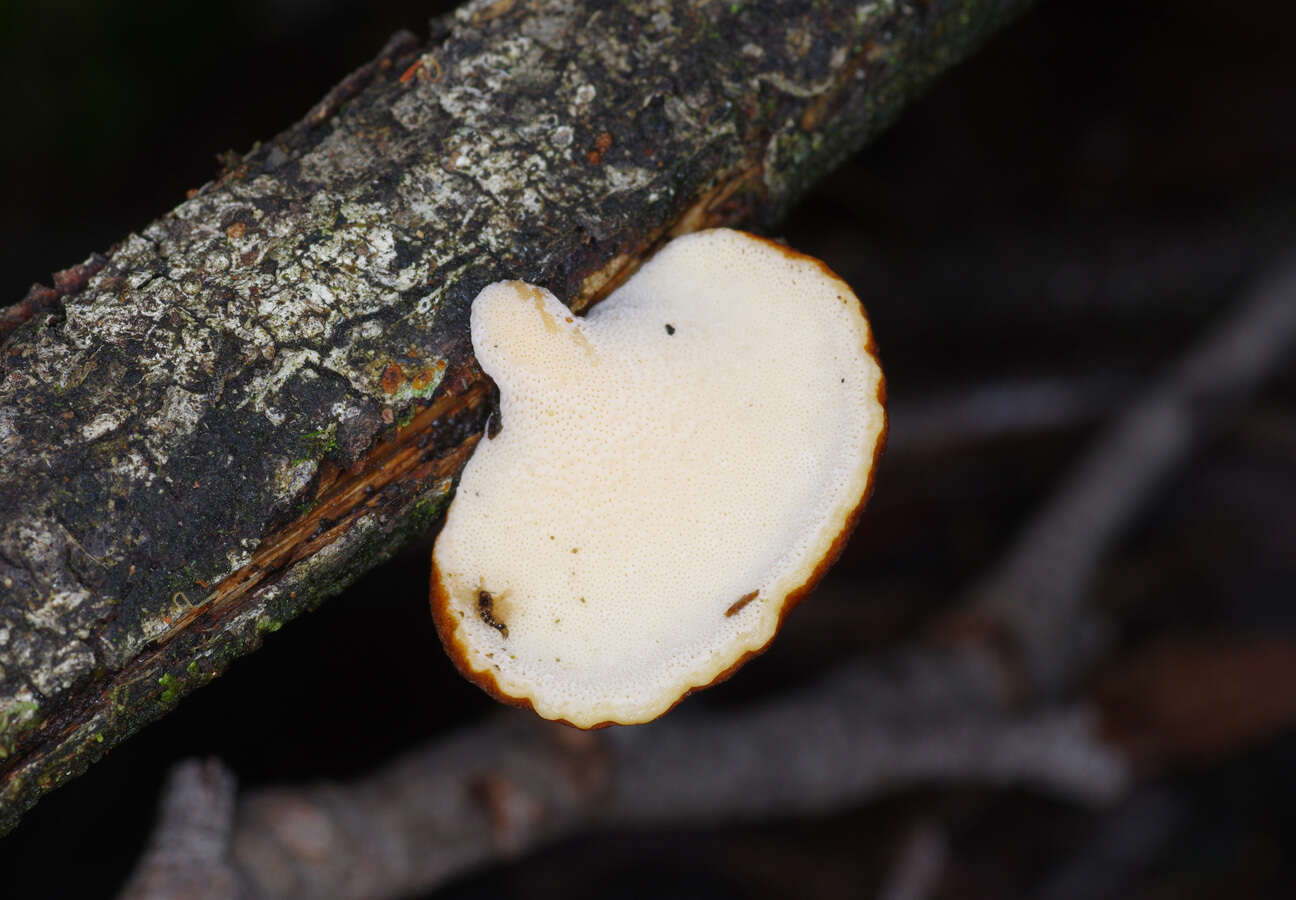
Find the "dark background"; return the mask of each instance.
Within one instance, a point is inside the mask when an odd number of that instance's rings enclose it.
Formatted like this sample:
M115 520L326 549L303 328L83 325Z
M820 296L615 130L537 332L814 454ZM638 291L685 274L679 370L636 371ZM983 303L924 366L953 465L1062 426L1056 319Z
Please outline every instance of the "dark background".
M796 612L776 647L732 681L688 702L702 706L745 702L820 672L836 658L905 640L989 566L1108 413L1212 326L1296 234L1296 10L1288 3L1063 1L1043 3L908 111L891 132L825 182L777 232L848 279L869 308L889 378L895 439L867 516L822 597ZM938 897L1296 897L1296 737L1296 367L1289 365L1152 502L1106 568L1095 598L1116 624L1114 648L1083 690L1104 704L1114 734L1168 718L1176 698L1230 685L1219 705L1261 698L1275 711L1222 729L1208 701L1153 736L1166 745L1129 799L1114 809L1088 810L1028 794L973 786L913 791L825 821L579 837L522 862L452 883L438 897L830 898L872 895L914 822L940 822L951 852ZM216 154L274 136L403 26L423 36L433 3L282 0L235 0L216 6L150 0L9 2L0 7L0 61L5 137L0 143L0 305L147 223L217 172ZM354 775L493 707L444 660L426 609L426 546L413 549L290 627L72 784L47 797L0 846L0 890L6 897L111 895L143 847L164 771L184 756L217 754L249 785ZM1011 409L1027 424L978 436L942 410L957 409L970 388L1054 387L1069 401ZM1079 853L1116 833L1115 881L1067 895L1060 887ZM1253 672L1255 643L1278 648L1278 663ZM1146 688L1168 683L1168 699Z

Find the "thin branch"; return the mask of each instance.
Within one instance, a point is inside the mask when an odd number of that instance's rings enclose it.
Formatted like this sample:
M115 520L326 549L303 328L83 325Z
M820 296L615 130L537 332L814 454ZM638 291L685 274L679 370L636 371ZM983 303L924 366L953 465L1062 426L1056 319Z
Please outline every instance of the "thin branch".
M927 900L936 894L948 863L949 851L947 840L942 830L935 824L929 822L918 825L908 837L877 895L878 900Z
M887 454L929 452L968 443L1067 428L1098 420L1111 409L1130 386L1129 376L1109 374L996 379L973 384L906 404L899 401L890 403Z
M173 768L164 787L157 824L148 848L121 895L122 900L164 900L181 897L197 900L220 900L242 896L244 892L239 875L228 863L235 804L236 781L233 774L217 760L187 760Z
M0 309L0 345L12 331L41 313L54 308L63 300L82 291L92 276L101 270L107 262L107 258L95 252L82 263L52 274L53 287L40 284L33 284L23 299L9 306Z
M1095 717L1081 707L1017 717L967 707L965 696L951 690L963 668L958 657L913 654L848 666L825 680L750 710L699 718L677 715L645 728L616 730L609 736L618 766L605 818L618 823L711 822L766 819L791 815L817 816L857 806L864 800L917 784L975 782L1030 787L1083 803L1106 803L1124 790L1128 772L1121 757L1098 741Z
M1132 403L1089 450L1045 507L1033 518L1004 559L973 593L971 605L1008 634L1022 660L1026 685L1034 692L1048 694L1061 690L1082 667L1072 657L1085 651L1075 641L1075 626L1106 551L1167 477L1186 460L1210 428L1237 412L1261 379L1279 369L1296 341L1296 253L1289 253L1224 320L1179 362Z
M354 783L256 791L241 800L224 884L237 885L242 878L262 897L393 897L429 890L454 876L494 860L507 859L594 825L699 824L794 815L816 816L851 808L872 797L916 783L979 781L1035 787L1082 803L1107 802L1123 788L1127 772L1119 758L1096 739L1093 717L1080 709L999 722L969 715L940 724L885 719L837 694L846 682L796 693L751 712L705 718L680 716L647 727L586 734L543 723L527 714L511 713L436 743ZM160 825L154 842L165 845L169 833ZM144 863L155 867L156 849Z
M1073 854L1047 876L1033 896L1037 900L1101 900L1130 894L1130 884L1156 852L1171 843L1191 815L1185 800L1166 786L1153 786L1141 790L1099 820L1090 838L1076 847Z

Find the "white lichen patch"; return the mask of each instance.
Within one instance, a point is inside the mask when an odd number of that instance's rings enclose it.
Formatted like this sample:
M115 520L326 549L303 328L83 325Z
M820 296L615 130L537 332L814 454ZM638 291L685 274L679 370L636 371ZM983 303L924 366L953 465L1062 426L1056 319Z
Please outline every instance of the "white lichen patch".
M404 173L396 190L397 201L412 214L414 222L418 225L428 225L439 221L444 214L446 207L459 198L463 179L459 176L447 172L438 166L414 168ZM433 261L431 266L435 267L437 263Z
M486 134L476 134L465 139L458 147L458 152L452 161L456 171L468 178L504 209L516 203L517 199L529 190L534 191L530 186L534 180L546 174L548 164L540 154L510 147L505 144L494 145Z
M226 559L228 566L228 572L233 573L247 566L252 560L252 553L244 547L230 550L226 554Z
M16 510L9 522L0 522L4 533L0 537L11 553L17 554L31 574L41 577L56 572L66 550L66 537L62 529L54 522L36 515L18 515Z
M591 103L597 95L597 89L593 84L586 82L576 85L569 108L569 114L576 119L583 116Z
M302 156L299 161L303 179L319 183L335 182L363 163L368 151L367 142L360 136L334 124L328 134L316 148Z
M276 467L274 476L276 492L279 496L289 498L297 496L306 489L318 468L318 461L313 458L300 459L302 458L291 459L283 458Z
M393 118L409 132L415 134L421 133L436 116L436 111L433 106L429 104L424 93L418 90L408 92L393 103L391 110Z
M28 629L35 629L48 637L61 636L59 640L46 640L34 645L28 644L12 657L13 662L26 676L32 689L40 696L51 697L71 686L79 673L94 665L94 654L84 642L67 637L58 616L69 614L86 598L82 597L76 604L59 609L60 599L54 599L46 604L47 608L30 613L23 620Z
M309 315L301 318L298 322L297 332L301 339L312 342L316 342L331 336L331 330L326 326L326 321L318 316Z
M775 136L767 145L762 167L762 179L768 191L773 194L787 193L790 173L795 173L797 160L805 155L808 150L809 141L806 136L796 131L788 130Z
M72 687L79 675L94 665L94 654L88 646L80 641L65 643L51 660L47 670L41 672L39 677L33 679L34 686L43 694L47 696Z
M342 223L325 239L312 244L307 251L307 261L315 263L310 268L318 272L319 280L311 289L319 307L331 307L335 305L334 291L339 283L336 270L361 271L365 277L363 290L371 290L372 282L397 290L405 290L419 283L426 275L426 267L419 263L404 267L397 266L396 234L390 226L382 224L383 210L368 204L345 204L341 211ZM320 294L321 289L328 292L326 296ZM345 285L347 278L340 281Z
M267 371L259 373L249 380L235 408L241 408L250 404L254 410L264 413L267 408L271 406L285 383L295 375L305 369L307 378L315 376L309 367L320 363L319 353L312 349L302 349L278 354Z
M897 5L896 0L870 0L870 2L860 3L856 9L856 23L858 28L862 30L871 27L871 23L874 19L888 17L895 13ZM905 12L910 12L906 7Z
M574 131L570 125L563 125L554 129L551 135L551 141L553 145L558 148L564 149L568 147L572 144L574 136Z
M150 443L162 443L173 437L184 437L192 433L208 407L210 399L207 395L190 391L177 385L173 385L166 389L162 405L157 412L146 420Z
M96 416L82 428L81 435L84 440L91 441L99 438L120 427L125 418L122 411L116 410L102 413Z
M414 313L424 318L435 315L439 306L441 298L440 292L433 292L420 297L415 306Z
M390 229L368 228L356 235L336 234L318 243L303 257L285 253L285 258L292 257L285 267L284 289L263 294L256 308L257 326L267 332L276 345L297 343L303 335L325 341L331 338L339 323L399 301L398 291L408 289L426 280L426 264L420 263L401 268L395 265L394 239Z
M543 140L554 132L559 126L560 119L555 113L549 112L537 116L534 120L527 123L519 129L518 134L523 140L529 143Z
M797 81L778 71L760 73L753 80L753 86L758 87L761 82L767 83L782 93L801 99L811 99L824 95L835 86L837 79L836 73L830 75L818 80L804 83Z
M610 193L618 193L639 190L651 184L655 177L656 173L650 169L639 167L617 166L606 166L604 172Z
M156 475L150 467L142 454L135 450L131 450L124 454L111 459L111 472L117 482L123 484L137 483L145 485L150 484L156 479Z
M514 35L500 40L488 51L477 55L459 64L437 88L437 99L443 110L455 119L465 119L477 114L483 106L491 104L513 79L528 79L537 58L537 48L533 40L523 35Z
M337 402L332 405L330 409L330 414L334 420L343 423L360 415L362 411L359 407L353 404L344 402Z
M80 589L76 590L55 590L45 595L43 602L38 606L28 609L25 616L26 621L31 625L53 631L61 630L61 625L69 619L72 615L90 596L87 590Z

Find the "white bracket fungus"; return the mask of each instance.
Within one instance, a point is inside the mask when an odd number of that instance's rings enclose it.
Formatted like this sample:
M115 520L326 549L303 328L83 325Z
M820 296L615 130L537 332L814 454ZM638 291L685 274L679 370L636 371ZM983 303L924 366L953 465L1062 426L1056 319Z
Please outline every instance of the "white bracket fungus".
M787 610L810 589L837 556L868 494L885 427L883 380L862 306L847 285L816 260L740 231L713 230L676 239L586 317L576 317L548 291L514 280L489 285L476 297L470 316L477 361L499 386L501 432L479 444L466 467L433 554L432 605L441 639L461 671L491 694L581 727L643 722L661 715L688 693L725 677L770 642Z

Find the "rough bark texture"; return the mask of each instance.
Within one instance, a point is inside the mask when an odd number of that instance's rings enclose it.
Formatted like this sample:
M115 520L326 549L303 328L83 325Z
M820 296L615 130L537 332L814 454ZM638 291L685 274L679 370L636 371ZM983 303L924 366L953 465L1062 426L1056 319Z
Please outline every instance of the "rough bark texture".
M466 312L480 286L506 276L542 284L580 309L608 292L667 236L717 223L772 223L813 181L883 128L915 93L1028 4L1029 0L701 3L495 0L470 4L434 28L429 46L401 34L374 61L338 86L301 123L254 150L176 209L78 270L91 274L5 318L12 330L0 348L0 832L40 798L260 643L264 634L320 602L435 521L490 412L490 387L471 360Z

